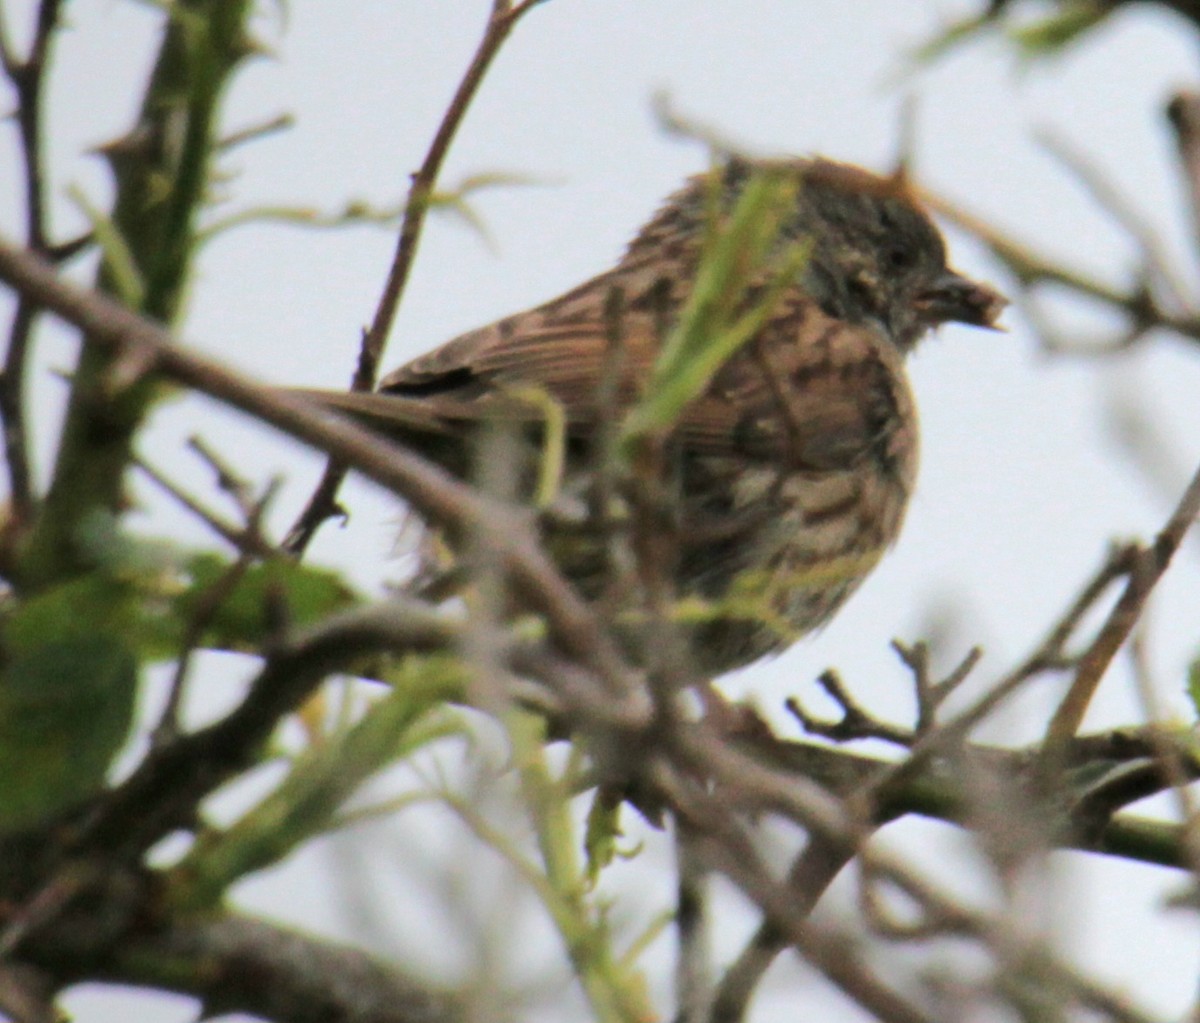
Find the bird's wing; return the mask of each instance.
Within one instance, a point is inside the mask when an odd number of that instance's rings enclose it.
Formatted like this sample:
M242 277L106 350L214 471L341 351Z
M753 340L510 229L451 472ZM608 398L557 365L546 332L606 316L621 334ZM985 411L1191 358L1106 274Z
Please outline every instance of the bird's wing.
M705 392L684 409L672 432L684 450L699 454L732 455L755 460L785 461L790 467L818 471L849 467L890 441L889 428L905 419L911 407L899 354L873 326L848 324L825 315L812 301L800 297L785 306L743 350L720 370ZM618 417L633 404L652 375L661 330L657 317L647 312L628 312L620 318L617 344L612 343L613 328L584 315L568 315L548 305L458 337L387 376L376 393L319 393L324 403L391 430L454 433L486 418L535 423L544 420L547 411L530 397L540 391L561 406L571 432L582 433L614 408L603 408L602 381L616 379L614 409Z

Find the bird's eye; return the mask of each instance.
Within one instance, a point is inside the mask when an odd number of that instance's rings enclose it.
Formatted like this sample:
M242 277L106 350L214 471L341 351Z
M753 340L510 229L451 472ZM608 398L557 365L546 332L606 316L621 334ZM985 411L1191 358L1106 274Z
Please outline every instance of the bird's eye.
M873 306L875 297L874 291L868 283L863 279L859 277L851 277L848 282L848 289L851 296L860 304L864 306Z
M906 270L912 268L916 262L916 255L911 248L900 246L894 246L887 249L884 254L886 265L893 270Z

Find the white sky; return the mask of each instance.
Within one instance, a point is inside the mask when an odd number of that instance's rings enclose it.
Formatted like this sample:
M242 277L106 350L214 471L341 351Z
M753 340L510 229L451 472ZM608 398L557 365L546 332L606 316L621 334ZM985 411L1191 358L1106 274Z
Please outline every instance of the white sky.
M982 3L918 0L550 0L520 26L491 73L451 155L444 182L492 170L519 173L540 184L490 190L477 197L495 247L447 217L432 218L389 352L390 367L461 331L538 302L606 267L665 194L706 160L700 147L663 136L651 113L651 95L664 89L681 111L756 152L822 153L884 169L895 151L901 97L918 99L917 170L923 179L1051 253L1121 283L1134 269L1134 251L1029 136L1035 126L1063 135L1107 172L1183 253L1188 230L1162 106L1171 89L1195 80L1195 39L1180 21L1138 4L1048 71L1021 72L995 43L973 46L895 89L902 53L950 17ZM1167 340L1110 361L1043 358L1020 311L1009 311L1007 336L948 326L911 364L924 424L922 477L900 545L830 628L776 660L747 670L729 686L772 709L832 663L871 707L904 721L910 707L908 678L886 647L890 637L919 638L936 618L947 663L978 641L988 648L978 678L994 678L1032 646L1115 538L1153 533L1200 456L1200 352ZM273 15L260 26L273 54L245 72L230 97L228 123L234 130L291 111L297 127L238 151L229 159L231 208L281 201L335 210L350 198L396 203L480 34L487 0L358 0L354 4L289 0L286 32ZM394 242L387 231L306 232L283 226L250 226L215 241L202 260L184 333L198 346L266 380L339 387L350 377L361 327L369 320ZM1190 918L1156 910L1181 879L1167 872L1064 855L1051 903L1075 914L1062 948L1161 1013L1179 1012L1194 995L1197 940ZM131 121L158 17L149 6L109 0L71 5L50 106L58 232L80 226L63 190L76 182L101 206L108 190L100 160L77 153L117 136ZM286 474L276 525L289 523L321 463L284 442L264 441L235 417L194 402L166 408L144 453L199 489L206 479L180 441L197 430L255 475ZM349 869L325 848L239 890L247 906L351 938L357 928L328 872ZM1195 544L1163 583L1151 616L1152 661L1164 704L1183 716L1182 670L1196 652L1200 572ZM326 527L312 555L344 567L368 589L399 570L385 556L394 536L395 508L361 484L344 494L355 515L348 528ZM1103 414L1114 397L1137 401L1170 438L1165 491L1135 475L1106 430ZM784 968L773 974L755 1020L792 1019L798 991L818 1018L855 1018L807 973ZM189 1019L186 1000L116 998L91 991L68 1000L82 1021L137 1018L154 1023ZM384 876L411 868L404 819L396 830L355 834L334 845ZM1123 666L1111 674L1087 724L1095 728L1135 719L1137 704ZM1035 737L1055 692L1031 693L989 734L1011 742ZM201 528L152 499L146 525L208 542ZM958 236L951 241L958 268L1008 286L976 247ZM42 365L69 366L71 345L50 338L41 349ZM1114 328L1088 309L1059 308L1062 323ZM18 225L11 190L0 186L0 227L11 235ZM416 896L397 891L383 917L394 930ZM36 392L39 409L53 410L62 385L44 377ZM931 827L898 828L897 844L920 851ZM0 168L13 168L10 130L0 143ZM393 932L391 951L425 946ZM17 24L31 4L7 2Z

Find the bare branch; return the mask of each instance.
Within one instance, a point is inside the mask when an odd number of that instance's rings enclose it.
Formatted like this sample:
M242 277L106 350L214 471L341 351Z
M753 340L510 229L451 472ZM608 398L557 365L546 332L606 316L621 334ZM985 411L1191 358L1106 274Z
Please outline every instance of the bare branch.
M124 983L159 986L200 998L204 1018L239 1012L290 1023L456 1023L464 1019L464 1002L452 993L419 980L360 951L249 918L226 914L212 919L176 920L161 929L131 940L104 961L97 972L101 978Z
M841 718L835 722L817 718L809 714L797 698L791 697L785 702L786 709L799 721L806 732L841 742L869 738L877 738L904 747L910 747L915 737L911 731L897 727L874 717L857 702L835 670L829 668L818 677L817 682L835 702L841 710Z
M456 134L491 64L518 20L541 0L527 0L513 9L506 1L494 3L484 34L445 112L420 168L412 178L396 248L383 290L370 326L363 336L356 368L351 383L351 390L362 391L374 389L385 345L393 324L416 257L424 224L439 173ZM285 538L284 548L291 553L301 555L322 523L338 514L336 496L347 467L331 460L307 505Z
M1174 260L1166 250L1161 240L1143 215L1133 207L1128 198L1082 153L1078 151L1064 139L1048 131L1042 131L1037 136L1043 147L1074 175L1097 204L1125 231L1141 250L1147 285L1159 284L1168 307L1179 313L1186 312L1188 288L1175 271Z
M1200 93L1183 90L1174 95L1166 107L1167 118L1175 134L1176 144L1190 199L1195 243L1200 247Z
M1077 732L1092 697L1113 658L1133 630L1154 587L1168 567L1184 536L1200 514L1200 468L1198 468L1172 515L1151 546L1136 554L1124 591L1095 639L1079 660L1072 685L1048 725L1045 745L1048 756L1058 755L1067 739Z

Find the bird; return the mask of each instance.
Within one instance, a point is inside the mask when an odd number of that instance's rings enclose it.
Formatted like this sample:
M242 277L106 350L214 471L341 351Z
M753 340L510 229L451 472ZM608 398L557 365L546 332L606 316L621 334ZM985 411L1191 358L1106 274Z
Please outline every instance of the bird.
M486 425L505 424L530 439L520 485L527 493L547 437L548 403L561 415L565 465L557 509L541 516L544 544L584 597L620 617L645 596L638 569L619 557L622 523L656 521L650 533L670 539L658 568L676 605L691 669L712 678L782 650L829 621L898 537L918 469L917 410L905 369L906 358L925 334L950 321L994 330L1006 301L996 290L950 269L944 240L903 173L884 175L820 156L761 158L732 156L687 180L637 233L616 265L549 301L453 339L386 375L374 392L303 391L327 409L350 416L465 477L471 472L471 456ZM738 312L764 307L749 336L707 374L656 442L655 480L627 469L613 476L598 453L659 379L655 371L670 333L686 318L717 229L728 224L755 180L781 181L784 199L762 268L749 271L743 293L727 297ZM613 507L636 508L640 500L658 509L648 516L613 513ZM656 644L656 628L646 627L638 639L643 652ZM613 493L596 502L601 483Z

